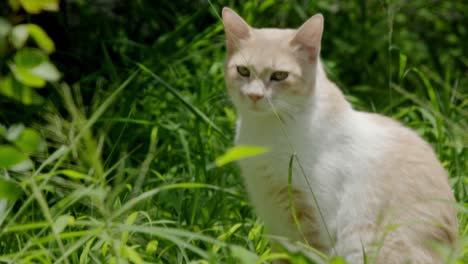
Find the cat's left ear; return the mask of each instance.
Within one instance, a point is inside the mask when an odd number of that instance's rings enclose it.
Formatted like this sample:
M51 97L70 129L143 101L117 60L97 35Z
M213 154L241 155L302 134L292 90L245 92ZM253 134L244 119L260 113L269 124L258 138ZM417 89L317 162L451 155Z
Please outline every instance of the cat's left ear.
M236 13L231 9L225 6L222 11L222 15L223 21L226 37L227 49L229 53L233 52L234 50L238 48L241 40L245 40L249 38L251 34L251 27Z
M316 14L307 20L297 31L295 36L291 41L291 46L297 46L306 53L308 57L308 61L311 63L316 61L319 55L321 44L321 40L324 27L324 19L322 14Z

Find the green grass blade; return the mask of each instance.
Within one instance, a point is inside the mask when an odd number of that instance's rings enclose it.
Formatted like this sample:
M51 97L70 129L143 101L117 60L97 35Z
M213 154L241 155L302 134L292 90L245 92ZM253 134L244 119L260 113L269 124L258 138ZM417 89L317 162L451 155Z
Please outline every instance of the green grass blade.
M227 138L222 130L215 124L200 110L183 97L178 91L169 84L162 79L157 75L146 67L145 65L138 63L137 64L141 70L146 73L153 77L154 79L160 83L172 94L177 98L193 113L216 131L221 136L226 139L228 139Z

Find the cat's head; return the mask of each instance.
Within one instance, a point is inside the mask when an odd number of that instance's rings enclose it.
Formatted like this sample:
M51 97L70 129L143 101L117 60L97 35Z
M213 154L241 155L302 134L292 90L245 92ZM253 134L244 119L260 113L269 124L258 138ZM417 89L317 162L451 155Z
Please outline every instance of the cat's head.
M228 91L238 111L242 114L269 114L273 113L271 106L272 103L279 112L293 112L299 107L309 101L315 87L316 71L319 58L320 46L323 29L323 16L318 14L310 18L298 30L288 29L254 28L248 25L242 18L229 8L223 8L222 15L226 37L227 55L225 66L225 78Z

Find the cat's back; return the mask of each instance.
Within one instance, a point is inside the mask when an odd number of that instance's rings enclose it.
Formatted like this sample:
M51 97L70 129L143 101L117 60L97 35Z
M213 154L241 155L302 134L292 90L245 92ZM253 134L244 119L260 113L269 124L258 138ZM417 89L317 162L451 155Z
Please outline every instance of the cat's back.
M379 144L375 147L380 147L381 159L378 164L385 180L394 183L400 183L411 184L412 188L432 190L436 192L446 193L445 198L453 197L449 188L447 174L437 158L435 153L430 145L425 141L414 131L404 126L396 120L382 115L371 113L359 112L371 125L375 130L376 140ZM428 184L428 186L418 186L421 184Z
M381 131L381 160L376 162L377 169L374 181L382 192L380 198L383 203L388 203L388 208L395 209L395 221L412 221L416 220L437 223L443 228L436 228L428 224L414 226L408 229L403 228L407 234L414 234L413 240L434 240L446 243L451 243L455 241L457 236L457 226L456 211L453 204L455 200L448 182L448 177L431 146L420 137L417 133L391 118L376 114L368 113L359 113Z

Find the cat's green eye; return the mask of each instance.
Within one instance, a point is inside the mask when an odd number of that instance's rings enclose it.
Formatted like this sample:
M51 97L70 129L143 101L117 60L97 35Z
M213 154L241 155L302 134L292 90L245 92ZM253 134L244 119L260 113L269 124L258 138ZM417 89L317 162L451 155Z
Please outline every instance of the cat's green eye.
M285 80L288 76L288 72L282 71L276 71L271 74L270 80L275 81L281 81Z
M250 71L247 67L243 66L237 66L237 71L241 76L246 77L250 77Z

